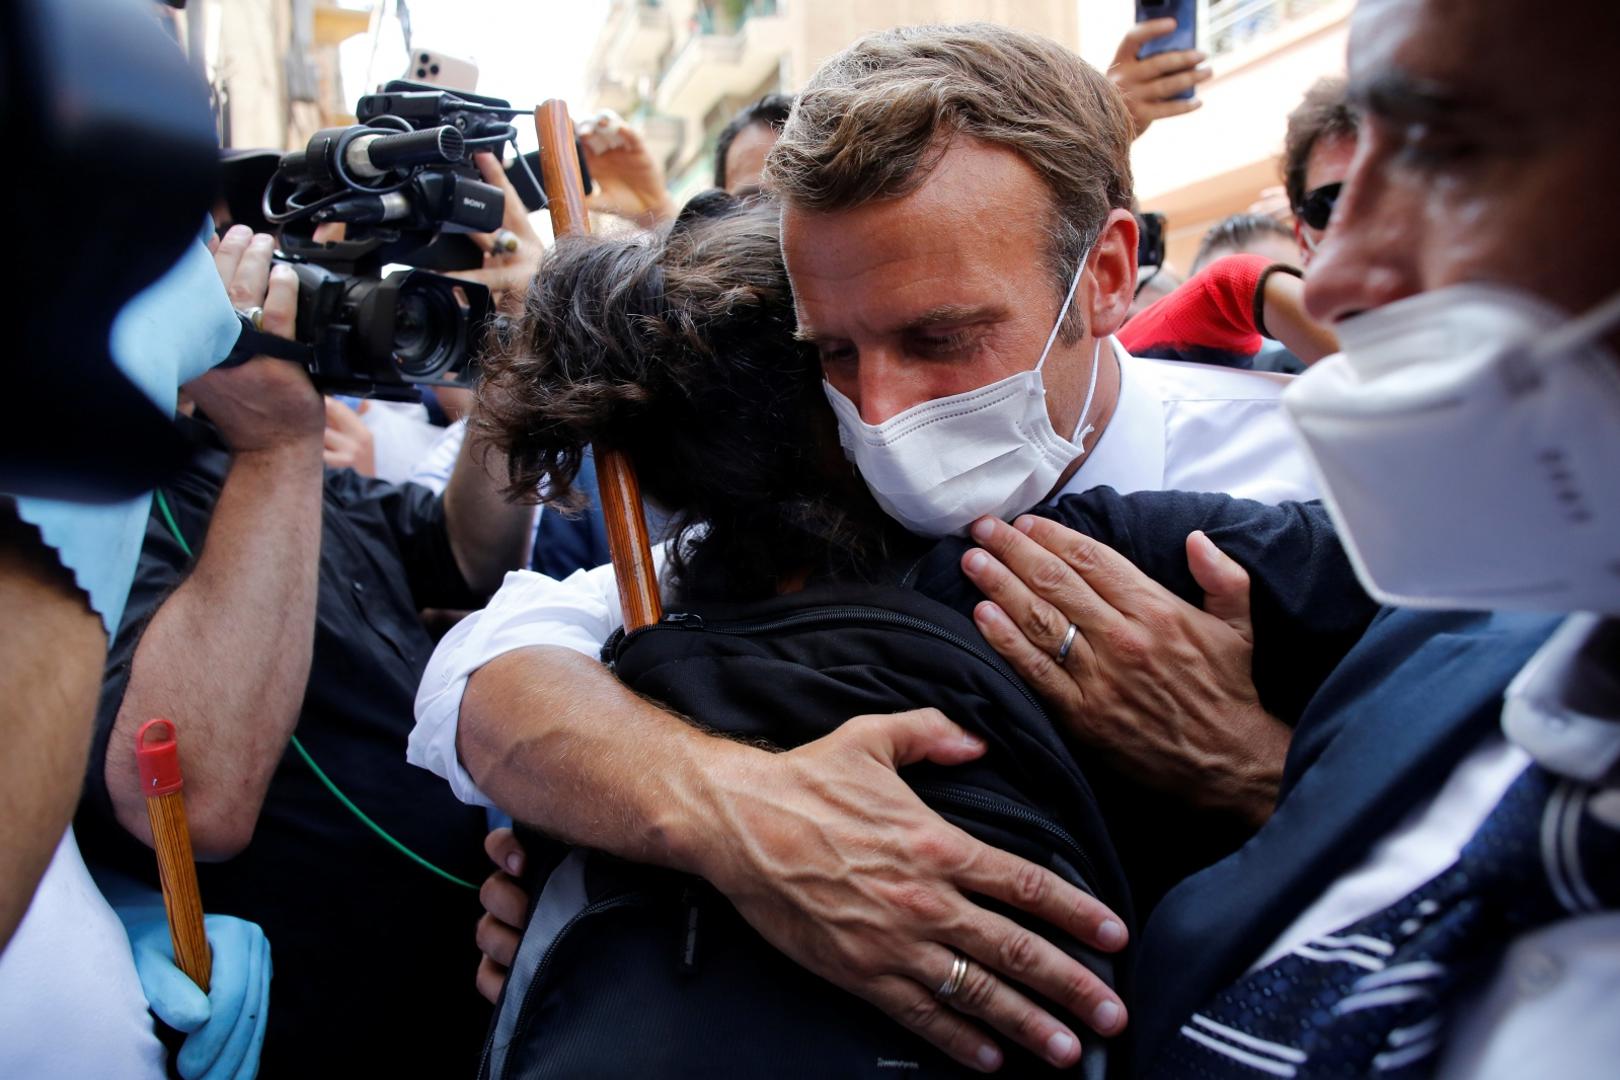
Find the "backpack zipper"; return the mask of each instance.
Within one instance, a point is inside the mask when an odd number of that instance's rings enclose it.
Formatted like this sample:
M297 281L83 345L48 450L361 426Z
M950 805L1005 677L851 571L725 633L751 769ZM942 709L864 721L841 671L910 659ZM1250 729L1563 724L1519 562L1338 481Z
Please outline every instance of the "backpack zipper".
M953 804L959 808L977 810L1011 819L1037 828L1061 845L1076 862L1088 882L1096 882L1098 878L1085 851L1075 838L1059 824L1041 814L1010 799L958 785L933 782L912 784L913 789L925 802Z

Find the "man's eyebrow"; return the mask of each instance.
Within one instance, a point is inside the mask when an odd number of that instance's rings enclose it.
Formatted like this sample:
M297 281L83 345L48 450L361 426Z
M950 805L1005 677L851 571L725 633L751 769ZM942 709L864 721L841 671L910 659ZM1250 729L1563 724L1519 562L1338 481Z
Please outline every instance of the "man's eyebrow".
M1389 71L1351 84L1348 93L1351 103L1368 115L1390 120L1428 122L1454 122L1476 118L1488 111L1485 103L1458 94L1441 83L1397 71Z
M902 334L944 325L966 325L991 320L999 317L1002 309L996 306L952 305L940 305L908 319L888 331L892 334ZM801 319L793 334L795 340L813 343L838 336L819 333L814 327L806 326Z
M904 333L944 325L963 325L983 322L997 317L1002 309L992 306L959 305L948 304L938 306L907 320L895 328L894 333Z

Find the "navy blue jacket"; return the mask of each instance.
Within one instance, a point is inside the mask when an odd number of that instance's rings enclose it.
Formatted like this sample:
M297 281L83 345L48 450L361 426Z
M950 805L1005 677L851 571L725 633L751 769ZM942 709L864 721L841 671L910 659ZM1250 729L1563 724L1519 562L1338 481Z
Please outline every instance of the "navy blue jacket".
M1139 936L1131 1026L1136 1066L1144 1067L1190 1015L1242 975L1287 926L1427 796L1433 795L1455 765L1499 724L1503 695L1510 681L1561 621L1543 616L1384 610L1313 698L1296 726L1276 813L1240 850L1181 883L1167 894Z

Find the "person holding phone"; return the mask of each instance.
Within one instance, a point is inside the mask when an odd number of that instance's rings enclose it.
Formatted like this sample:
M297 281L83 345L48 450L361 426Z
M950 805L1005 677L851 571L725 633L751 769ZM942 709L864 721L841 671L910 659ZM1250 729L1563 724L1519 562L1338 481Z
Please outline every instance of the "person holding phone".
M1160 17L1141 20L1122 38L1107 74L1124 97L1134 125L1136 137L1140 137L1155 120L1186 114L1201 108L1203 102L1195 96L1195 87L1212 77L1212 71L1205 63L1208 55L1192 46L1191 34L1183 47L1163 47L1174 43L1180 27L1177 17ZM1139 5L1139 19L1145 12L1146 5ZM1169 4L1159 4L1166 12L1170 10Z

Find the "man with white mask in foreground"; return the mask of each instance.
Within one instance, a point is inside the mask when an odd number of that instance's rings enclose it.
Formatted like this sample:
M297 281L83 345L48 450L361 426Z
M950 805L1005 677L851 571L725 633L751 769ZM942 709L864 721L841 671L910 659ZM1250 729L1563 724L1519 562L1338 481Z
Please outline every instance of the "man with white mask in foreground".
M1244 849L1171 891L1143 931L1133 1026L1140 1069L1154 1076L1612 1077L1620 1046L1620 630L1620 263L1620 212L1611 196L1620 150L1611 104L1620 82L1604 59L1620 33L1620 10L1601 0L1582 1L1553 20L1528 0L1362 0L1351 24L1349 80L1366 121L1332 224L1308 277L1308 305L1339 332L1343 352L1308 371L1285 395L1361 579L1383 602L1421 610L1386 609L1298 723L1278 809Z
M800 334L817 343L844 446L883 508L913 531L933 537L962 532L983 515L1009 516L1066 493L1107 484L1122 492L1174 489L1222 491L1266 501L1312 497L1313 487L1279 409L1283 380L1207 367L1133 360L1111 336L1124 320L1135 284L1136 223L1129 210L1131 119L1108 79L1056 44L999 26L910 28L870 35L827 63L804 90L769 160L767 184L784 200L783 246L798 305ZM487 610L463 622L441 644L422 683L410 759L445 776L464 799L492 804L567 841L694 872L714 882L773 944L834 983L867 999L962 1061L994 1069L1001 1057L979 1028L931 993L945 974L929 964L967 926L975 927L976 1020L1061 1066L1076 1061L1080 1046L1068 1024L1000 986L1015 925L985 911L961 868L1003 855L973 840L967 848L890 772L894 802L855 816L827 795L853 759L800 753L770 754L706 735L627 691L595 659L620 617L610 568L559 581L513 574ZM1207 783L1185 795L1250 828L1270 811L1288 732L1253 701L1238 709L1225 700L1189 703L1188 726L1221 716L1227 747L1207 759ZM1124 1009L1084 969L1036 938L1037 962L1021 980L1104 1035L1124 1028ZM832 736L892 770L895 756L960 743L960 730L936 716L909 712ZM899 905L836 857L811 866L808 852L866 850L887 836L906 857L891 870L930 904ZM1047 918L1053 906L1080 910L1081 898L1049 875L1040 879L1046 902L1018 904ZM1206 590L1231 586L1213 546L1192 556ZM1102 669L1109 678L1159 663L1153 656ZM1214 619L1189 605L1177 619ZM1122 926L1101 935L1123 944Z

